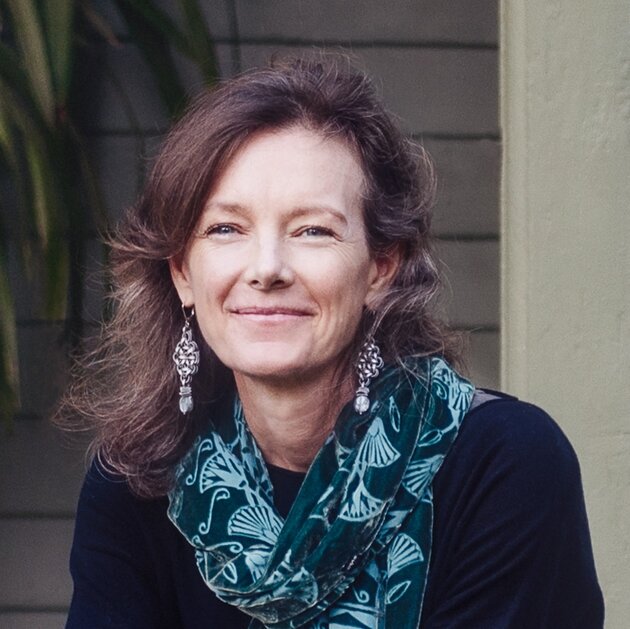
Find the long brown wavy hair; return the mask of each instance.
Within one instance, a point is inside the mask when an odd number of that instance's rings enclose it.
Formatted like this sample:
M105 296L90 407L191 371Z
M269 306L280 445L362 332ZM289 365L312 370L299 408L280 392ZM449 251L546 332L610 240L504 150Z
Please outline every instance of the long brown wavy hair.
M386 294L374 309L366 312L348 356L356 356L359 342L370 332L377 340L387 361L399 361L408 356L441 355L452 362L458 359L458 339L432 314L439 280L428 231L436 183L430 159L421 147L406 139L380 101L370 80L340 56L320 55L282 60L224 82L217 88L200 94L168 135L137 204L130 208L110 242L113 316L103 327L96 349L77 362L72 381L57 413L57 422L66 427L88 426L94 432L91 450L107 468L124 476L135 493L149 498L165 494L170 488L174 463L185 453L208 417L208 406L229 386L231 374L201 341L202 358L198 374L192 379L195 408L191 416L183 416L178 409L178 380L171 357L183 324L182 308L169 273L169 260L182 254L194 231L209 194L235 153L257 132L300 125L323 134L343 139L360 154L366 182L363 211L369 246L374 255L385 255L397 246L401 256L400 266ZM194 325L196 339L202 338Z

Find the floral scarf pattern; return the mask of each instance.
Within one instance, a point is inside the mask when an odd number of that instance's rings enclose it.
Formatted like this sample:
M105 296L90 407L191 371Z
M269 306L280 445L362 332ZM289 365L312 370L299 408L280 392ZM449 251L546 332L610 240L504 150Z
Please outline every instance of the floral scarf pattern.
M195 549L198 568L207 586L221 599L253 617L249 628L377 628L416 629L419 624L432 544L432 481L455 439L475 390L439 357L408 361L406 368L387 367L372 385L370 410L359 416L349 404L343 409L334 430L321 449L310 468L286 521L274 509L272 485L261 453L248 430L238 396L234 401L232 417L224 418L198 440L177 467L175 488L170 494L169 518Z

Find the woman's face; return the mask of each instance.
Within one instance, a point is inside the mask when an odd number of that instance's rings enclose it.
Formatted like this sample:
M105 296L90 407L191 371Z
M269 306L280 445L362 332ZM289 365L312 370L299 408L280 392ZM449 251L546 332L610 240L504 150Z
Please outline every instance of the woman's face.
M362 213L363 172L358 157L343 141L326 137L301 127L257 134L237 153L211 193L182 261L171 263L172 277L183 304L194 307L203 338L225 365L244 377L289 380L323 376L335 367L355 334L363 309L385 285L396 268L393 258L373 259L368 248Z

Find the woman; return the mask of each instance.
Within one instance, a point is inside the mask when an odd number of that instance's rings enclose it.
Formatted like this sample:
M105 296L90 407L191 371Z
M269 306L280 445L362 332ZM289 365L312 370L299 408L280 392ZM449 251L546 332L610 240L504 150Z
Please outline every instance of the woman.
M506 396L477 391L448 364L457 362L456 342L430 312L438 282L428 234L434 181L428 157L403 137L379 102L367 78L340 62L323 58L288 61L232 80L198 99L168 137L141 198L112 241L116 311L97 352L68 395L63 413L88 418L96 428L94 451L97 457L81 493L71 563L75 588L67 627L311 627L601 627L604 610L593 564L576 457L558 428L541 410Z

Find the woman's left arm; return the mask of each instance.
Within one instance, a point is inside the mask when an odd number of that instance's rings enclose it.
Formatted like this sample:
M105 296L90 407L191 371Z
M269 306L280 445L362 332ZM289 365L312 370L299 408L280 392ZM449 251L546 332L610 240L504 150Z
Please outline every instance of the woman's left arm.
M595 572L578 462L573 449L556 424L540 409L509 397L485 404L468 415L454 446L434 482L434 542L423 616L422 629L457 628L600 629L603 625L603 600Z

